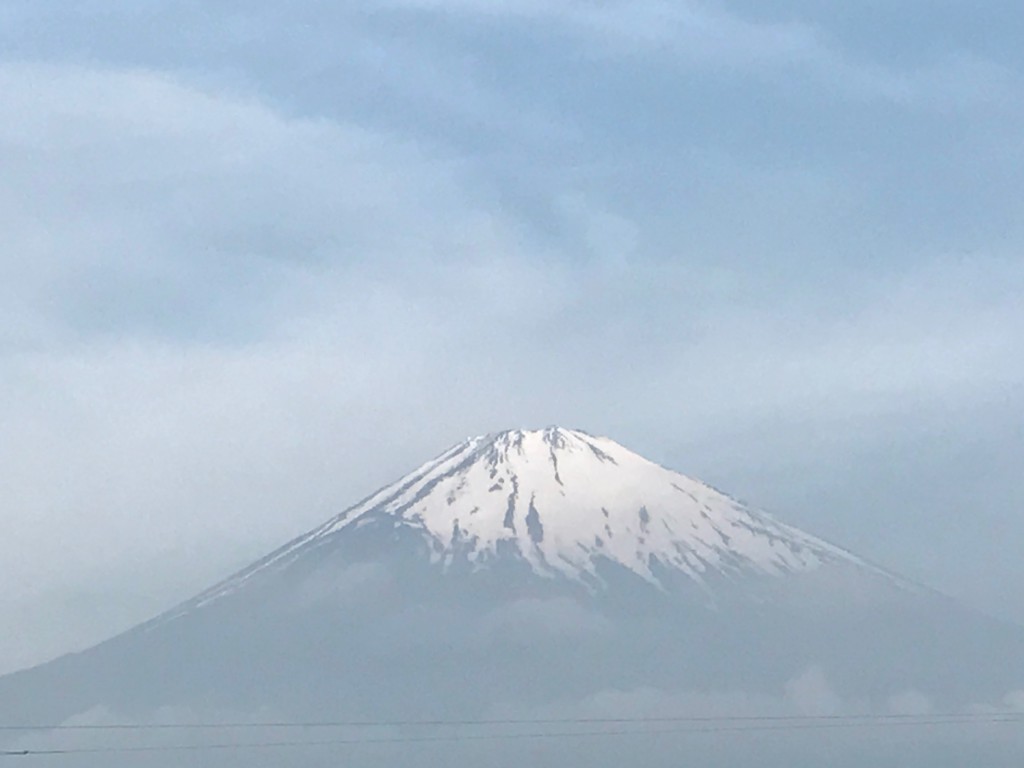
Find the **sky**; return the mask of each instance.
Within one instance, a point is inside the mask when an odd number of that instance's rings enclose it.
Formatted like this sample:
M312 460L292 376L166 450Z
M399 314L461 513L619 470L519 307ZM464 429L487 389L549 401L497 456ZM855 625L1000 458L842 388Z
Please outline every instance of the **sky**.
M169 607L469 435L553 423L599 433L989 613L1024 623L1024 514L1024 255L1024 61L1021 4L910 0L858 3L706 1L369 0L365 3L3 0L0 4L0 588L0 673L82 647Z

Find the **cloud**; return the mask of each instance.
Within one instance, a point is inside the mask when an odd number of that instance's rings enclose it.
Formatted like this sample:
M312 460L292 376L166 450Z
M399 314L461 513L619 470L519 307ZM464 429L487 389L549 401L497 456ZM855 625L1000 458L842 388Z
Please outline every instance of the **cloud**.
M609 631L610 627L606 619L600 615L569 598L522 598L494 610L484 618L481 630L485 640L518 643L533 643L538 638L560 638L585 637Z
M909 690L904 692L891 695L888 700L888 710L892 713L898 715L926 715L931 713L934 707L931 698L919 691Z
M1005 705L1010 709L1018 711L1024 712L1024 690L1018 690L1008 693L1004 700Z
M672 3L653 0L637 3L615 2L595 3L575 0L555 6L532 0L509 0L497 3L487 3L474 0L398 0L391 3L383 3L384 7L417 9L445 14L462 14L499 19L522 19L549 24L553 22L586 34L593 42L603 44L603 52L614 53L629 49L655 53L668 51L687 57L725 62L763 63L775 60L791 60L817 48L813 29L800 23L750 23L736 16L693 2Z
M584 0L555 4L521 0L488 3L475 0L392 0L381 3L384 8L428 12L442 19L460 15L500 23L511 21L530 22L549 32L552 27L569 33L595 57L644 58L651 62L742 73L766 81L799 79L800 83L849 98L884 101L905 106L945 110L1004 105L1009 99L1019 103L1020 80L1014 71L982 57L958 51L936 62L901 69L860 58L842 49L824 28L796 18L785 21L753 20L713 3L651 0L640 2L588 2Z
M565 700L526 710L511 704L498 705L491 713L496 717L568 718L573 719L646 718L662 723L678 720L685 726L699 729L701 721L732 721L733 726L741 726L748 721L764 719L767 726L778 720L823 724L832 738L840 731L826 726L831 719L864 720L879 721L883 726L872 731L873 738L880 738L888 731L900 740L899 729L886 729L885 725L905 717L930 723L933 718L949 717L950 712L935 714L933 701L927 694L916 690L899 691L869 699L851 698L836 689L820 668L812 666L797 673L777 691L750 691L717 689L674 691L648 687L628 690L608 689L574 701ZM964 716L1007 712L1015 693L1009 693L1004 701L964 708L959 714ZM854 738L863 738L863 731L853 726ZM968 724L963 730L968 736L975 726ZM983 732L989 724L981 723L975 732ZM785 731L785 723L776 723ZM696 722L683 723L690 718Z
M468 202L444 167L411 145L352 125L286 118L253 101L205 92L151 72L21 66L6 66L0 75L12 108L1 127L11 176L3 189L11 256L3 261L5 285L20 316L8 343L56 329L59 320L78 329L122 331L133 321L187 334L189 322L203 322L204 337L237 312L257 323L245 299L273 316L272 300L290 286L309 287L320 266L352 259L365 263L391 255L445 257L459 246L441 233L476 225ZM437 213L453 206L444 199L458 199L459 222L446 221ZM228 285L243 299L218 309Z
M860 417L891 409L987 401L1022 379L1020 263L993 253L956 266L916 262L887 268L885 281L864 280L830 262L812 263L810 238L795 259L769 258L794 233L780 224L787 209L808 205L824 236L860 202L840 180L809 172L753 168L709 152L696 167L703 179L688 215L638 211L573 179L550 178L538 193L544 215L529 216L481 179L481 168L433 145L351 120L301 117L257 98L144 69L4 64L0 84L10 107L0 121L0 222L7 246L0 261L1 467L9 518L0 545L0 575L10 601L44 600L57 608L73 597L84 607L65 634L90 640L169 604L322 520L463 436L513 426L561 423L606 433L660 459L681 443L706 445L765 421L784 426L811 418L857 431ZM12 659L40 658L46 651L26 633L3 638ZM101 621L88 605L104 600L133 607Z
M322 566L311 575L305 577L296 585L295 594L288 594L282 602L283 610L299 612L318 607L323 611L337 610L339 606L348 609L365 603L379 600L391 584L391 573L380 563L354 563L354 564Z
M787 682L785 689L785 698L798 713L806 715L836 715L842 710L842 701L832 688L826 679L821 669L813 667L806 670L798 676Z
M935 714L931 698L919 691L903 691L868 699L844 697L817 667L808 667L774 691L710 690L675 691L652 688L601 691L578 700L564 700L526 709L509 703L495 707L488 714L496 718L548 718L586 721L647 719L643 741L647 745L659 744L677 757L682 742L691 758L707 751L707 760L722 759L724 754L749 756L755 752L764 764L793 765L794 754L832 760L830 764L860 766L868 753L887 764L908 764L907 760L924 760L923 765L955 765L946 761L951 754L991 754L1000 761L1017 755L1024 745L1015 727L987 722L983 716L977 722ZM1005 702L962 709L961 715L1007 712ZM637 748L628 742L621 749ZM607 749L620 748L609 742ZM594 728L589 723L578 728Z

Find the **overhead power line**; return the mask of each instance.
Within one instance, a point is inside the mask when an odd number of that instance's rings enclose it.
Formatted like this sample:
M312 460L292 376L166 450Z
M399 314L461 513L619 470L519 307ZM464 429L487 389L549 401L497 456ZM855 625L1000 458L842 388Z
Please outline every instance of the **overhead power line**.
M980 724L985 725L1024 724L1024 713L964 713L958 716L918 716L896 715L854 716L840 715L803 718L789 716L737 718L689 718L670 728L626 728L498 733L466 733L311 740L297 739L266 741L179 744L119 745L41 748L0 751L0 757L118 753L175 752L254 749L279 749L334 746L362 746L518 740L559 739L756 732L783 732L866 728L919 727ZM495 725L526 722L505 720L486 723L482 721L438 721L445 726L465 727L466 723ZM622 722L636 725L664 722L665 718L621 718L602 722ZM593 720L580 719L572 721L561 720L531 721L535 723L561 724L593 722ZM269 727L265 724L243 724L247 727ZM303 727L292 722L288 727Z
M596 725L680 723L817 722L844 721L872 722L909 721L917 719L938 720L950 719L958 721L971 719L1008 718L1024 719L1024 711L1011 710L968 711L915 714L887 713L800 715L741 715L593 717L458 719L391 719L288 721L231 721L196 723L107 723L85 724L66 723L36 724L0 724L0 731L181 730L259 729L264 728L280 729L418 727L477 727L531 725Z

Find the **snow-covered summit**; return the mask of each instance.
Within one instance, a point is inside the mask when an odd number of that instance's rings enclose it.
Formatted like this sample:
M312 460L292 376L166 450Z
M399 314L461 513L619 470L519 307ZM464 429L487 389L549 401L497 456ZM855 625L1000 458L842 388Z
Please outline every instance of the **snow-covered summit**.
M363 528L384 526L416 531L426 539L435 565L446 569L457 561L482 569L501 557L515 556L527 562L538 575L565 577L590 584L599 583L598 565L608 562L622 566L656 585L663 569L678 571L700 583L713 575L755 574L776 575L813 570L828 562L843 561L863 565L855 556L747 506L694 479L659 466L607 438L558 427L531 431L513 430L467 439L271 555L240 578L271 566L279 566Z

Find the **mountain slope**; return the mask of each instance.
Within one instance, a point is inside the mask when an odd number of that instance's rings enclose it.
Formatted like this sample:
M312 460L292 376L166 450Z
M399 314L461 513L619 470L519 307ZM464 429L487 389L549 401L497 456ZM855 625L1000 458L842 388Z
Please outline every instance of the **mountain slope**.
M263 710L323 718L328 713L390 717L475 713L509 702L539 703L636 688L774 691L812 665L849 696L880 697L916 689L950 705L992 699L1024 684L1024 632L977 615L866 563L862 559L723 495L698 481L653 464L609 439L553 427L540 431L513 431L469 439L188 602L93 649L0 679L0 716L9 720L57 720L100 705L118 712L149 712L168 705Z

